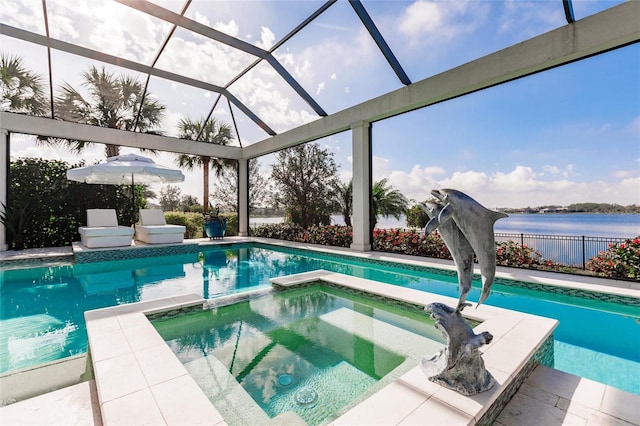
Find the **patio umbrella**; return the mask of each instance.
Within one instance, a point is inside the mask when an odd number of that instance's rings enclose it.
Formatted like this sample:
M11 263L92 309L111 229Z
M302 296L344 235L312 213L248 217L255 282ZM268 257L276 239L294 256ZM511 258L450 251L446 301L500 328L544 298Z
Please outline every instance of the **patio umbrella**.
M93 184L132 184L132 201L133 217L135 218L136 207L134 185L139 184L145 185L163 183L182 182L185 178L184 174L178 169L173 169L157 164L150 158L134 154L125 154L107 158L107 161L93 165L67 170L67 177L69 180Z

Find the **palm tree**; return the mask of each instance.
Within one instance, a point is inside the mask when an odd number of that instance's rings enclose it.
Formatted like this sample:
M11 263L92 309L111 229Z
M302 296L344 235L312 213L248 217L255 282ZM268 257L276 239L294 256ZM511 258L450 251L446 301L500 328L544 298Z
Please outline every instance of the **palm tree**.
M0 109L2 110L20 113L29 113L33 115L40 116L44 115L48 112L47 99L44 88L42 77L29 70L24 66L22 58L15 56L8 56L3 53L0 56Z
M351 217L353 209L353 180L351 179L349 183L345 183L339 182L336 188L336 193L337 197L336 202L344 219L346 226L352 226Z
M202 118L196 122L188 118L179 120L179 137L183 139L197 140L202 142L223 145L228 145L233 139L233 134L230 125L211 117L209 120ZM175 163L181 168L185 168L189 170L193 170L197 167L202 167L203 173L203 209L204 213L208 213L209 209L209 172L212 168L216 176L220 177L226 167L235 167L235 161L231 160L226 160L208 156L183 154L179 154Z
M0 53L0 110L42 116L48 113L47 99L44 88L42 77L29 70L24 66L22 57L10 56ZM18 199L10 197L7 204L0 203L0 223L5 227L8 244L17 250L24 248L25 231L30 225L30 221L36 210L32 198L23 203ZM1 185L10 185L7 181Z
M142 132L147 132L159 125L163 117L165 107L147 93L145 94L144 85L134 78L126 75L117 76L106 71L104 67L100 70L93 66L87 71L82 74L84 80L83 84L88 90L89 96L86 100L79 92L67 83L63 84L60 89L61 93L56 97L54 103L56 115L63 120L131 131L136 129ZM71 151L79 153L91 142L75 140L60 140L54 139L47 142L54 144L62 143L68 146ZM105 148L107 157L119 155L119 146L106 143Z
M387 217L391 216L399 220L402 215L405 214L408 207L408 199L399 191L390 186L387 186L388 180L389 179L385 178L374 184L372 195L371 222L372 229L376 225L378 216L382 216Z

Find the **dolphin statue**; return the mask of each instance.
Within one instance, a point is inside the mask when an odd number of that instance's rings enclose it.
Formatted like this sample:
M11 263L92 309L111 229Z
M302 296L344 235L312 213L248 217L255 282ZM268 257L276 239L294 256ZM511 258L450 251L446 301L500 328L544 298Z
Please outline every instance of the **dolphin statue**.
M496 268L496 255L494 225L497 220L509 216L504 213L487 209L471 197L455 189L431 190L432 195L438 199L444 206L439 213L437 222L439 228L450 219L454 221L473 249L476 255L482 276L482 292L476 308L490 295L490 287L494 280Z
M441 224L437 221L441 211L444 207L443 205L435 202L426 201L423 203L418 203L418 206L423 209L430 219L425 229L425 235L429 234L437 227L442 238L449 249L453 258L457 271L460 293L458 305L456 310L460 311L470 304L466 303L467 296L472 287L473 275L474 251L469 242L453 220L446 221Z

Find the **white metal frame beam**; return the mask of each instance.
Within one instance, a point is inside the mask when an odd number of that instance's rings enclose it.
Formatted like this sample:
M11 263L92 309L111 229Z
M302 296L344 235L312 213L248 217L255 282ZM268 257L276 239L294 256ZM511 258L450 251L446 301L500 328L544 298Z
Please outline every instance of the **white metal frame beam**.
M99 143L172 152L240 160L242 149L238 147L207 143L150 134L69 122L42 117L36 117L22 114L0 111L0 128L11 132L52 137L57 138L89 141Z

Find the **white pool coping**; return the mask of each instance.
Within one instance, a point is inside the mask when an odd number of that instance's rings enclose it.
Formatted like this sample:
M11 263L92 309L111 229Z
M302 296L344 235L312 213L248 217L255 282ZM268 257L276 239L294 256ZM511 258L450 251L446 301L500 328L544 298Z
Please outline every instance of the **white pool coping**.
M193 306L203 305L207 302L196 294L174 297L89 311L85 314L91 359L103 424L200 424L219 425L226 424L225 419L211 403L149 321L145 315ZM484 305L477 308L468 308L463 312L466 317L482 322L474 332L489 331L494 337L493 341L482 349L485 365L496 380L496 384L490 391L468 397L430 382L418 366L333 421L332 425L379 424L467 425L476 423L552 333L559 322L555 320ZM426 305L435 302L456 306L456 299L326 271L316 271L271 280L276 284L286 286L302 282L319 280L416 304Z

